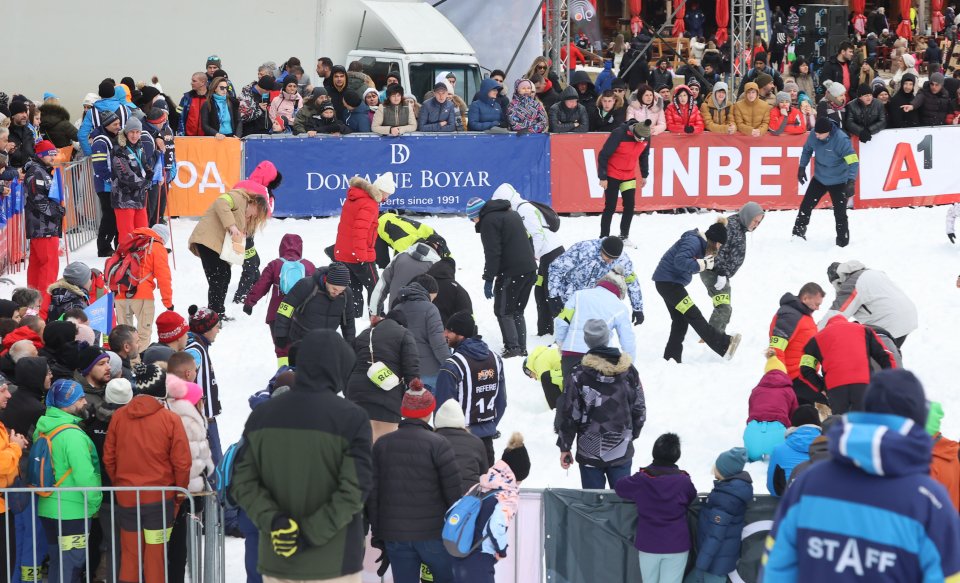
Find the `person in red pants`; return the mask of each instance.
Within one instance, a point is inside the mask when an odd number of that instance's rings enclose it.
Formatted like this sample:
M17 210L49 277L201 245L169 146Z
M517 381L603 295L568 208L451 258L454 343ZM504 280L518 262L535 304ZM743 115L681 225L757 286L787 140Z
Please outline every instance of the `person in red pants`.
M118 137L118 145L113 151L111 163L113 180L111 194L111 201L116 219L118 235L118 247L122 245L135 229L149 227L146 210L147 194L152 182L156 150L150 134L142 132L142 122L131 116L127 121Z
M55 146L49 140L43 140L35 145L36 158L29 160L24 167L25 228L26 236L30 241L30 249L27 270L27 283L29 287L40 291L43 299L41 304L40 317L45 319L50 300L47 287L57 280L59 269L59 240L62 233L62 222L65 211L56 192L51 199L51 188L53 184L53 163L58 152Z

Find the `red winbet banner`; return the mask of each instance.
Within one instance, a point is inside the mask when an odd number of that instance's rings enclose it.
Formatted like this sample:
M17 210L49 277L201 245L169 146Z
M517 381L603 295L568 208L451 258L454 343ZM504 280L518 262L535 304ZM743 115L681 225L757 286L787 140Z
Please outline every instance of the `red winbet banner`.
M797 181L798 164L806 136L781 135L760 138L705 133L695 136L664 134L653 137L648 181L636 200L636 210L645 211L692 207L726 210L737 209L750 200L758 202L766 209L797 209L806 190ZM596 171L596 159L609 134L553 134L551 138L551 183L553 208L559 212L601 212L603 207L603 194Z

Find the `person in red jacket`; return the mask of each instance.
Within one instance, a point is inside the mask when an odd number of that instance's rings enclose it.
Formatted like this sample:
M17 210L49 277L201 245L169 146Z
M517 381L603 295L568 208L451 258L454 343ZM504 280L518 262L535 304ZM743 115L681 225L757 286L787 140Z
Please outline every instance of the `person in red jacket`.
M275 190L280 186L283 177L274 164L267 159L258 164L247 180L242 180L235 184L233 188L243 188L253 193L268 197L269 216L272 216L275 204ZM254 245L254 237L252 233L247 235L245 254L241 275L233 300L234 304L244 303L245 298L260 275L260 259Z
M673 100L665 110L667 130L674 133L684 133L690 135L702 134L704 130L704 122L699 109L696 104L691 91L687 85L680 85L673 90Z
M269 262L252 288L245 298L243 311L248 315L252 314L253 307L272 289L266 317L266 323L272 330L272 324L276 317L278 307L288 291L297 280L291 281L293 274L299 274L299 267L295 263L302 263L303 277L311 277L317 268L313 263L302 257L302 239L299 235L287 233L283 236L279 249L279 257ZM274 347L279 366L287 364L287 356L289 347Z
M800 366L807 343L818 331L817 324L811 315L820 308L826 292L816 282L808 282L802 287L797 295L786 293L781 297L779 308L771 322L769 330L770 342L769 346L785 366L786 372L791 379L800 404L810 404L825 400L823 396L812 390L808 384L801 380Z
M611 132L599 154L597 171L600 186L605 192L605 203L601 221L600 239L609 236L612 218L616 208L618 197L623 196L623 210L620 227L620 238L624 240L625 245L636 247L628 238L634 211L637 186L642 190L649 172L649 148L651 132L651 120L640 121L630 120ZM641 177L637 177L638 160Z
M785 91L781 91L776 94L777 106L770 110L769 133L772 135L779 135L783 134L794 135L798 135L805 134L808 129L803 115L799 109L791 105L791 94Z
M392 171L382 174L372 183L358 176L351 179L342 211L333 252L333 260L344 263L350 271L354 318L363 316L363 289L367 290L367 301L379 278L376 263L375 242L378 236L379 205L395 192L396 187Z
M830 319L824 328L808 341L800 364L802 377L815 391L825 394L833 414L840 415L861 409L864 393L870 381L870 359L875 360L882 369L896 368L895 359L886 349L874 331L858 323L848 321L845 316L837 315Z

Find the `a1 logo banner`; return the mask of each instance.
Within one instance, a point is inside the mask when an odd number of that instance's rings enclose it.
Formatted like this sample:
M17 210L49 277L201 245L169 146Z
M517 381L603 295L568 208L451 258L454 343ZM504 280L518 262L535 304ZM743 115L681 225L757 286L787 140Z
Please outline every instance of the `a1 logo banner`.
M960 134L956 127L922 127L882 131L874 136L870 141L859 145L861 163L858 207L889 207L896 206L942 204L960 201L960 175L957 171L956 141Z

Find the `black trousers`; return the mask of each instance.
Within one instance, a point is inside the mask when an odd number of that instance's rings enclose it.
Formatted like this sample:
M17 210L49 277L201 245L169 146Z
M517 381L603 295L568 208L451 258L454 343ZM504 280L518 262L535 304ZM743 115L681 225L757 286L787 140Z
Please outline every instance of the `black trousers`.
M810 184L805 194L798 213L793 230L793 234L804 238L810 221L812 212L825 194L830 194L836 226L836 244L841 247L846 246L849 241L849 231L846 204L846 184L832 185L821 184L815 177L810 180Z
M553 315L547 301L550 296L547 283L549 267L556 258L563 254L565 250L563 246L561 246L542 256L540 260L537 272L537 281L534 290L534 295L537 308L538 317L537 324L537 335L541 336L554 333L553 319Z
M188 554L188 543L189 533L188 522L190 518L189 513L190 507L188 502L184 501L181 504L175 520L168 544L167 553L168 576L167 583L184 583ZM199 497L194 497L194 505L198 516L203 517L203 500Z
M494 290L494 309L501 331L505 349L519 348L526 349L526 326L524 316L524 312L536 279L536 271L515 276L498 276L495 281Z
M110 192L98 192L97 195L99 202L101 213L101 219L98 228L97 243L98 257L108 257L112 255L116 247L118 236L115 214L112 205Z
M545 398L550 409L552 410L556 409L556 403L562 393L561 388L554 384L552 380L550 371L546 371L541 375L540 379Z
M634 187L621 191L621 185L625 182L629 182L607 177L608 185L604 195L605 203L601 219L601 238L609 236L612 219L616 209L618 197L623 197L623 210L620 225L620 235L624 238L628 237L634 212L636 191L634 179Z
M836 387L828 391L827 395L832 414L841 415L851 411L857 411L862 410L864 394L867 388L867 384L850 384Z
M208 284L208 307L217 312L222 316L225 312L225 301L231 277L231 265L219 258L219 253L203 245L196 245Z
M798 405L812 405L816 403L828 404L826 396L822 393L813 389L810 385L803 381L799 376L792 383L793 389L797 397Z
M683 343L688 327L692 326L697 333L712 350L721 356L725 354L730 342L730 336L709 324L682 285L670 282L656 282L655 286L665 303L672 321L670 333L663 357L666 361L673 358L676 362L681 363Z
M491 436L481 438L485 448L488 462L488 466L493 466L496 461L495 450L494 452L493 442L494 436Z
M366 262L362 263L345 263L351 274L351 285L353 306L355 318L361 318L363 315L364 300L363 291L366 290L368 304L370 295L379 280L379 276L375 262Z
M169 185L165 183L155 184L148 190L147 197L147 219L150 226L158 223L165 222L165 217L168 191Z
M248 235L246 242L245 258L242 266L242 270L238 286L233 299L234 303L240 304L244 302L248 293L260 276L260 258L255 247L254 238Z
M574 354L570 355L566 354L562 354L561 359L561 371L564 385L569 378L573 368L577 365L580 364L584 355L582 354Z

